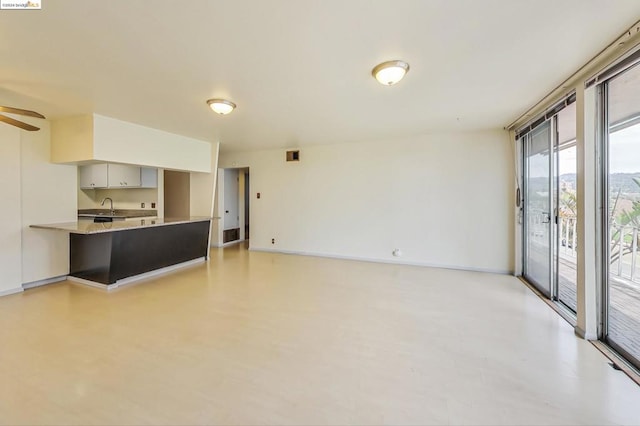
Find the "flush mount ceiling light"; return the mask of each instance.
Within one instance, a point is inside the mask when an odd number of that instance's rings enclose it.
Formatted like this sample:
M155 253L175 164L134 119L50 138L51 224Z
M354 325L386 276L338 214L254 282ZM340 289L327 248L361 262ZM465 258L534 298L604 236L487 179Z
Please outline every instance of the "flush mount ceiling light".
M236 104L228 100L222 99L210 99L206 102L211 108L215 112L221 115L225 115L230 113L236 108Z
M374 67L372 71L372 74L377 81L384 85L392 85L398 83L405 75L409 70L409 65L407 62L399 60L393 60L384 62Z

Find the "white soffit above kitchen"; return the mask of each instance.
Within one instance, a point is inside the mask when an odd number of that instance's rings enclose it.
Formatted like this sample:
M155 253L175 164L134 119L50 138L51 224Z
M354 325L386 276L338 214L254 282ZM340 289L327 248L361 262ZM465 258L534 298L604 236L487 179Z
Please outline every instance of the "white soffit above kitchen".
M42 0L42 10L0 10L0 103L35 110L53 118L92 112L203 140L220 141L225 151L399 138L430 132L501 128L579 68L640 18L640 0L442 0L438 1L366 0L272 0L268 1L190 0L118 1ZM374 81L370 73L373 66L391 58L409 61L411 70L401 83L387 88ZM216 97L229 99L238 104L237 110L224 118L212 113L205 100Z

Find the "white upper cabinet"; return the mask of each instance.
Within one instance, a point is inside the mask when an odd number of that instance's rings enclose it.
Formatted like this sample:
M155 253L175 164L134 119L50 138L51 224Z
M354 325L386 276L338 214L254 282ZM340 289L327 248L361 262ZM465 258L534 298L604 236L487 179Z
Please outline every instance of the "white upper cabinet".
M108 181L107 177L108 171L108 164L93 164L95 165L81 166L80 169L80 175L79 179L81 188L106 188L108 185Z
M108 185L110 188L127 187L140 187L141 183L141 176L140 167L116 164L108 164Z
M141 188L157 188L158 184L158 169L154 168L150 168L142 167L141 170Z
M110 188L157 188L157 169L151 168L143 168L134 166L115 164L92 164L94 165L79 166L79 178L80 188L85 189Z

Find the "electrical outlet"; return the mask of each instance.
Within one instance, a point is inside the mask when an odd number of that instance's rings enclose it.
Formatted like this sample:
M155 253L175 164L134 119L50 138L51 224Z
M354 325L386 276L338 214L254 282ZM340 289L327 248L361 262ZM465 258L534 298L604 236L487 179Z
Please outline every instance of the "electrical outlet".
M151 203L151 208L156 208L156 203L154 202Z
M275 244L275 238L272 238L271 241L272 244Z
M141 208L145 208L145 203L143 202L141 202Z

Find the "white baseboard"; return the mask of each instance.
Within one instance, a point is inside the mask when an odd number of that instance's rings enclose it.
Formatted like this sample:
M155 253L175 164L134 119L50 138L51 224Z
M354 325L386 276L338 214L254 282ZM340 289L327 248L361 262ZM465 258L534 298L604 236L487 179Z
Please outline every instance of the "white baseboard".
M25 290L33 288L50 284L66 280L68 276L64 275L66 276L60 276L42 280L40 280L22 284L22 288Z
M244 239L239 239L241 240L236 240L225 243L220 244L216 243L211 245L211 247L220 248L231 246L242 243L248 240Z
M456 265L436 264L425 262L420 262L378 258L374 258L354 256L350 256L313 252L274 249L266 248L251 248L250 246L249 251L266 252L284 254L309 256L347 260L362 261L367 262L413 266L429 267L433 268L457 270L465 271L489 273L505 275L513 275L513 271L509 270L503 270L487 268L479 268Z
M109 291L125 285L158 276L167 274L173 271L187 267L203 263L207 260L203 257L196 259L148 272L119 280L112 284L106 284L71 276L66 277L68 280L72 281L93 287Z
M89 280L84 279L77 277L71 276L67 276L68 281L74 282L100 289L107 290L115 288L117 288L117 283L110 286L110 285L105 284L96 282Z
M0 291L0 297L18 293L22 292L23 290L22 286L18 287Z

